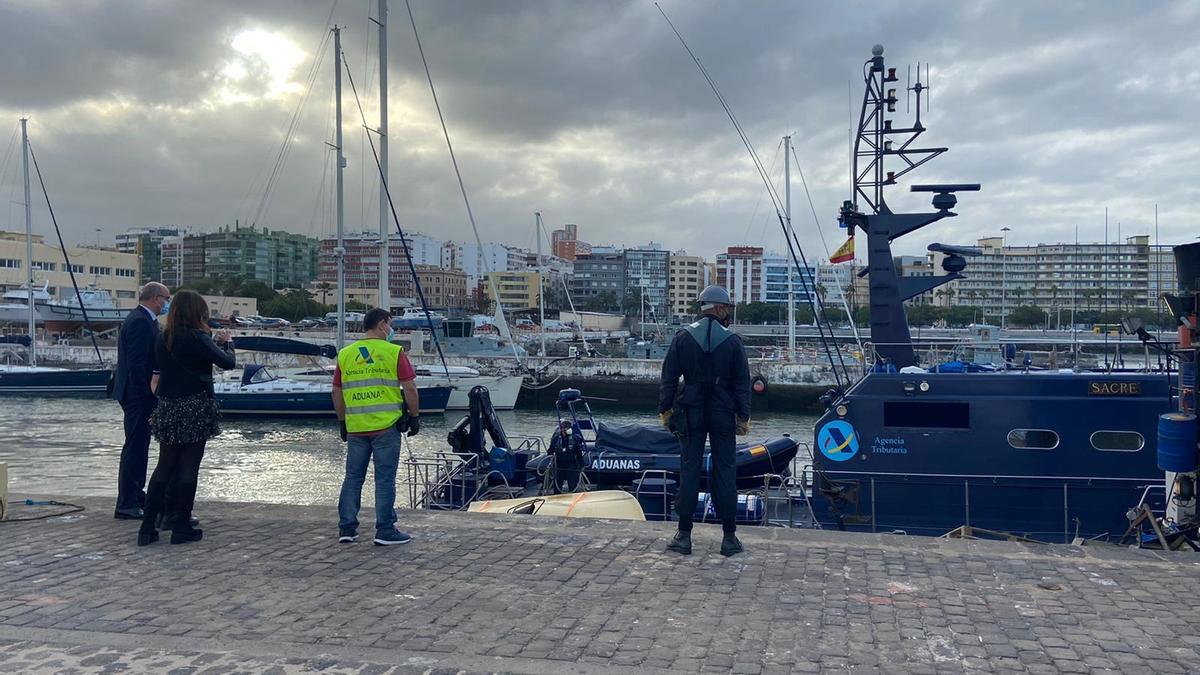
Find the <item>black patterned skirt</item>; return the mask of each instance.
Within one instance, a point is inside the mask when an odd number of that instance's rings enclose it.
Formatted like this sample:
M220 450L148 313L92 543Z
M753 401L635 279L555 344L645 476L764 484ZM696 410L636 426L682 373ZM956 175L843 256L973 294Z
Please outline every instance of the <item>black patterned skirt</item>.
M202 442L220 433L219 422L219 406L217 401L204 392L179 398L160 398L151 420L152 431L155 438L161 443L172 445Z

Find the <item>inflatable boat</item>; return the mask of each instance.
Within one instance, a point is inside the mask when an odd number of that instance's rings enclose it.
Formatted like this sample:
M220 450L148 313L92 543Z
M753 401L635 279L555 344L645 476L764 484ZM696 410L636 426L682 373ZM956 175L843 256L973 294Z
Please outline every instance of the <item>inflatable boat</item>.
M623 487L631 486L648 472L663 471L675 478L681 470L680 442L669 430L658 426L638 424L610 425L601 422L596 425L595 441L584 442L584 472L591 484L600 488ZM798 443L787 435L738 445L735 458L738 488L762 487L764 475L790 475L791 464L798 451ZM530 460L526 468L541 472L550 469L550 456L544 455ZM712 470L711 456L706 450L702 472L702 485L706 485Z

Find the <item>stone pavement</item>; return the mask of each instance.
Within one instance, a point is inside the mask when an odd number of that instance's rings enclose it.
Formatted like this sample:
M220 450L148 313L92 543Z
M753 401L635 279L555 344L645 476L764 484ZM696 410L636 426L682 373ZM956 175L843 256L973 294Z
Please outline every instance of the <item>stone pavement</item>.
M198 507L207 539L194 545L135 547L136 523L112 520L110 499L70 499L88 507L84 513L34 522L0 523L0 672L307 673L400 672L642 673L660 671L760 673L843 671L914 673L957 672L1122 672L1177 673L1200 671L1200 616L1190 603L1200 595L1200 557L1118 549L934 540L901 536L742 528L747 554L728 559L718 556L719 527L697 526L695 555L683 558L662 551L671 525L401 511L401 525L416 537L406 546L337 545L334 508L207 502Z

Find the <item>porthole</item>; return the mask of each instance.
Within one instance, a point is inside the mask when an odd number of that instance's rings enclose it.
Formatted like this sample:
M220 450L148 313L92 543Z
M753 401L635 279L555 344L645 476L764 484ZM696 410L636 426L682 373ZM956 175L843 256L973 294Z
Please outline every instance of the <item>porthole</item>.
M1014 429L1008 433L1007 439L1010 447L1021 449L1055 449L1059 444L1059 436L1054 430L1038 429Z
M1091 434L1090 441L1093 448L1102 451L1125 452L1138 452L1144 447L1144 438L1140 433L1128 431L1099 430Z

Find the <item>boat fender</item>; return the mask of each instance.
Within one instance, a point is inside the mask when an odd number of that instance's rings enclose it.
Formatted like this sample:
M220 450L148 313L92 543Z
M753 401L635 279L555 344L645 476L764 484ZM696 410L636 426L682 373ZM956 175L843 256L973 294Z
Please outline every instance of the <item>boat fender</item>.
M766 378L761 375L756 375L752 380L751 386L753 393L760 395L764 395L767 393L768 385Z

